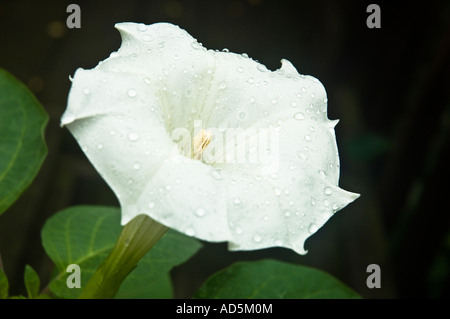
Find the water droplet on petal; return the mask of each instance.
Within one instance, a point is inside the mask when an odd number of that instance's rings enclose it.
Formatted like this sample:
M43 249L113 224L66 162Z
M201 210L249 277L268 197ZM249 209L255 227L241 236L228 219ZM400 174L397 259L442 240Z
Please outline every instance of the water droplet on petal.
M311 205L314 206L316 202L314 198L312 196L311 198Z
M286 217L290 217L291 216L291 212L288 210L287 211L286 210L284 214Z
M132 89L129 89L127 92L128 96L131 97L135 97L137 94L136 90Z
M89 88L85 88L84 87L83 92L85 95L89 95L91 92Z
M186 234L189 236L194 236L195 234L195 229L191 228L187 228L186 230Z
M312 223L312 225L311 223L308 230L310 234L312 234L316 232L317 232L318 228L316 224Z
M251 97L250 100L251 103L254 103L255 102L255 98L253 97Z
M99 150L102 149L103 149L103 145L102 144L98 144L97 147Z
M305 117L303 113L301 112L299 112L295 114L294 117L296 120L303 120Z
M258 64L257 67L257 69L261 72L266 72L269 70L262 64Z
M144 24L139 24L138 26L138 30L142 32L146 31L147 30L147 26Z
M274 244L275 242L275 245L279 246L283 246L283 241L279 239L275 240Z
M318 170L318 174L323 178L327 177L326 176L326 172L323 170Z
M275 98L273 98L271 102L273 103L271 104L275 104L279 101Z
M191 43L192 48L196 49L197 50L201 49L201 47L197 41L195 41Z
M298 158L303 159L301 160L306 160L307 158L306 154L304 152L300 151L299 150L296 154Z
M198 208L196 211L196 215L200 217L203 217L206 213L204 209L202 208Z
M136 161L133 165L133 169L135 170L139 170L141 168L141 164L137 162Z
M333 203L332 205L332 209L335 211L337 211L339 207L340 206L336 203Z
M327 195L331 195L332 193L332 191L330 187L325 187L324 189L324 193Z
M296 101L292 101L291 104L292 107L297 107L297 102Z
M243 71L243 68L241 67L237 67L237 71L240 73L244 72Z
M139 135L133 132L132 132L128 134L128 139L131 141L137 141L139 139Z
M307 134L308 135L305 135L304 139L309 142L310 140L311 142L311 136Z
M237 226L235 230L236 234L238 234L239 235L243 233L243 232L242 228L238 227Z
M253 84L255 82L254 78L250 77L247 81L248 83Z
M243 120L245 120L247 117L247 113L244 111L240 111L238 114L238 119Z
M221 89L225 89L227 86L226 82L222 81L219 83L219 88Z
M258 234L255 234L253 238L253 239L256 243L260 243L262 241L262 237Z
M277 196L280 196L282 193L282 191L278 188L274 188L274 191Z
M155 203L154 202L150 202L148 205L149 208L152 209L155 207Z
M234 204L238 205L239 204L241 203L241 199L238 197L237 196L234 200Z

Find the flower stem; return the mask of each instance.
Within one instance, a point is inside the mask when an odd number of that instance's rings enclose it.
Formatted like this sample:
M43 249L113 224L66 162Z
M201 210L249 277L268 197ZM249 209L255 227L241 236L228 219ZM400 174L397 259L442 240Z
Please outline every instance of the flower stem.
M154 245L164 234L169 229L145 215L139 215L133 219L123 227L122 231L115 245L108 256L97 269L83 290L79 297L81 299L107 299L114 298L118 291L122 283L128 275L136 266L138 262Z

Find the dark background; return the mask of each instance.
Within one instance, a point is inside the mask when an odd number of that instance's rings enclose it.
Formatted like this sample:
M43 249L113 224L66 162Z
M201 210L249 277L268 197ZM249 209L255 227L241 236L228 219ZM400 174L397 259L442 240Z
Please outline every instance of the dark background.
M68 131L59 127L59 120L65 109L70 84L69 77L78 67L93 68L121 45L119 34L113 27L115 23L129 21L149 24L164 21L179 25L210 49L228 48L231 52L245 53L273 70L278 69L282 58L290 60L300 73L315 76L324 84L328 94L328 118L341 120L336 130L341 162L341 188L362 194L360 198L338 213L306 243L307 255L299 256L287 249L275 248L252 252L227 252L225 244L208 244L191 260L173 271L177 297L189 297L210 274L238 260L274 258L312 266L329 272L367 298L450 298L450 219L449 196L450 62L450 1L428 1L420 6L410 2L345 0L297 1L253 0L213 1L190 0L119 1L0 1L0 67L5 68L30 87L51 117L46 132L49 154L36 180L17 202L0 217L0 250L5 270L12 283L11 294L23 293L24 264L29 264L38 271L45 286L53 266L40 245L40 231L47 217L66 207L81 204L118 205L114 195L85 157ZM72 2L81 6L81 29L66 29L66 7ZM368 29L366 8L371 2L381 6L381 29ZM367 289L367 265L380 264L382 288Z

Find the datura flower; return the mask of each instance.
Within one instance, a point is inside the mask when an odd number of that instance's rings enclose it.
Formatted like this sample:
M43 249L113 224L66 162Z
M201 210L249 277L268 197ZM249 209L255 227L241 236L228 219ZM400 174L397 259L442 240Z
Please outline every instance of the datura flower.
M280 70L271 71L245 54L208 50L185 31L169 23L144 24L120 23L115 26L121 32L122 46L92 70L78 69L73 77L67 108L60 122L70 130L91 162L116 194L122 209L122 225L142 213L165 226L206 241L229 242L229 250L250 250L282 245L303 255L305 240L314 233L337 211L360 196L338 188L339 160L334 128L338 121L327 120L327 101L325 89L317 79L299 74L290 61L282 60Z

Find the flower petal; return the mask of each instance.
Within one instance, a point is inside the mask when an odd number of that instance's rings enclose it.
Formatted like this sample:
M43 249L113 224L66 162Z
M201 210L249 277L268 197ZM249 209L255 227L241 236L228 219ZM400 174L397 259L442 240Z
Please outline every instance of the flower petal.
M338 188L339 159L334 130L337 121L327 120L327 102L325 90L320 82L313 77L300 75L289 61L283 59L281 68L273 72L245 55L207 50L186 32L171 24L160 23L149 26L131 23L117 24L123 40L121 48L92 70L78 70L74 77L67 109L61 121L74 135L93 164L118 196L122 209L122 224L141 214L146 214L164 225L207 241L228 241L230 249L243 250L283 246L305 254L304 241L319 228L338 210L360 196ZM203 127L212 133L212 142L203 152L203 163L190 158L190 142ZM187 149L180 146L178 139L187 144Z

